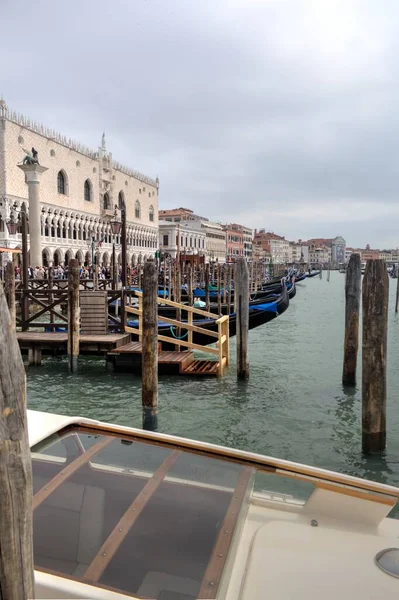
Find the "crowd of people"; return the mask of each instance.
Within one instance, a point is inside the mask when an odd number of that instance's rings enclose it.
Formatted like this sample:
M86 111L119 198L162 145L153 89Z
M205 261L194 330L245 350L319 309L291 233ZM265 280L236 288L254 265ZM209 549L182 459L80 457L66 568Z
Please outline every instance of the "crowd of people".
M28 266L28 275L30 279L39 280L43 280L48 279L49 273L49 268L46 266L35 266L37 267ZM68 265L62 264L52 267L52 275L54 280L68 279ZM110 266L96 266L99 281L100 280L108 280L112 278L112 271ZM80 279L93 279L93 267L82 265L80 268ZM21 267L16 265L15 270L15 276L16 280L21 280L22 276ZM120 282L121 276L121 267L119 264L118 271L118 279Z

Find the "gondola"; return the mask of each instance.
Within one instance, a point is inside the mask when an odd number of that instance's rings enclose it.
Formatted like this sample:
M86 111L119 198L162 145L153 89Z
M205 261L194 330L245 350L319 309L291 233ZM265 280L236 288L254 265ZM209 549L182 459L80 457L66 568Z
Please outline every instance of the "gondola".
M316 277L314 276L320 275L321 271L322 270L316 270L318 271L314 271L306 273L306 277L309 278Z
M274 302L278 301L282 293L282 287L280 283L278 293L272 293L265 297L260 297L256 299L250 300L249 304L250 308L261 304ZM159 317L176 318L176 307L164 305L158 305L158 313ZM229 313L228 304L222 302L219 313L219 304L211 301L208 312L214 313L216 315L220 314L225 315ZM287 288L288 296L290 300L296 296L296 290L295 283L291 284L288 284ZM181 312L181 317L183 320L187 319L187 312L183 308ZM205 306L202 310L206 310ZM194 319L196 319L196 315L194 315ZM230 307L233 308L233 303Z
M274 302L259 303L250 307L249 312L249 329L253 329L274 319L286 311L289 305L288 291L284 285L281 296ZM165 350L173 350L180 339L186 339L188 330L184 330L184 322L181 323L180 332L178 336L177 328L161 321L158 322L158 334L171 338L171 343L162 341L162 348ZM195 331L193 333L193 344L206 345L215 344L215 338L204 333ZM214 319L205 319L200 321L196 321L196 325L200 325L200 327L212 332L218 332L218 325ZM229 319L229 337L236 336L236 313L231 313ZM128 321L129 327L137 328L138 324L138 320Z

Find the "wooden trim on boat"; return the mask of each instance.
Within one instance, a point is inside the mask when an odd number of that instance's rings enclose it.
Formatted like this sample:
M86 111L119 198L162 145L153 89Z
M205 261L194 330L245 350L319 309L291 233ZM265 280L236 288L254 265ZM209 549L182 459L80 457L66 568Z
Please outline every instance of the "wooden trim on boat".
M240 475L223 522L221 526L206 570L203 578L198 596L201 600L206 599L212 599L216 597L218 589L225 565L237 522L240 509L255 470L252 468L244 468Z
M98 581L132 527L151 498L162 482L167 473L181 454L181 451L175 450L166 458L131 504L100 549L83 576L82 580L94 583Z
M263 470L271 471L283 476L295 476L306 481L318 479L335 484L340 484L356 488L372 491L394 497L399 498L399 488L372 481L359 480L349 475L346 477L336 473L323 472L318 467L310 468L303 465L291 465L270 457L254 456L248 456L246 452L234 449L219 447L209 447L206 443L182 438L176 439L160 439L159 435L142 430L137 430L133 432L128 428L117 425L80 421L69 425L65 428L75 428L80 427L84 430L92 429L109 435L114 432L125 437L129 437L167 446L178 447L196 452L200 452L209 456L220 457ZM302 478L301 475L307 476Z
M92 446L58 473L53 479L42 488L33 496L32 505L33 511L44 501L63 483L82 466L88 462L98 453L108 446L115 439L112 437L107 437Z
M347 487L343 487L336 485L329 484L322 482L315 482L316 489L318 488L333 492L358 498L360 499L387 505L392 507L396 505L396 501L394 498L383 495L377 495L368 493L365 491L360 491Z
M128 591L117 588L100 583L96 583L94 584L90 582L82 580L82 578L69 574L65 574L55 570L44 567L39 567L35 566L35 571L40 572L54 576L61 579L65 579L73 581L83 585L92 587L93 588L98 588L111 591L117 594L122 598L126 597L126 596L135 600L142 600L144 597L132 593Z

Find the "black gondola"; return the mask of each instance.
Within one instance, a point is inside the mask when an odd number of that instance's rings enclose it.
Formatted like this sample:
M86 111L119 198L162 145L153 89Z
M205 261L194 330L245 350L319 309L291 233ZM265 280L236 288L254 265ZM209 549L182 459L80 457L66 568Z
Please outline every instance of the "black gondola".
M311 278L321 274L321 270L317 270L317 271L308 272L306 275L307 278Z
M288 291L284 285L281 295L274 303L259 303L249 308L249 330L273 320L287 310L289 303ZM187 330L184 330L184 322L181 323L180 330L180 336L178 336L176 327L167 324L160 321L158 325L158 335L162 335L171 338L171 343L162 341L162 348L165 350L173 350L180 339L184 341L187 337ZM215 337L194 331L193 334L193 344L207 345L215 343ZM214 319L205 319L195 323L208 331L218 332L218 325ZM229 337L236 336L236 313L231 313L229 319ZM128 321L129 327L137 327L138 321Z

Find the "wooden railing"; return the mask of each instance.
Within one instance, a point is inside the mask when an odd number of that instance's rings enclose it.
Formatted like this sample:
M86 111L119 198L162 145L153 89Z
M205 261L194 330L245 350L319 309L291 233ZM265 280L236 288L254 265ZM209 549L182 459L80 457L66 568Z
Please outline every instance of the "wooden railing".
M68 288L64 290L54 289L50 290L46 289L31 289L25 290L21 289L16 291L16 300L21 303L21 316L16 318L16 326L21 328L23 332L32 327L37 328L49 328L52 332L57 327L66 327L68 323L67 317L61 310L67 306L68 298ZM41 320L44 316L48 317L47 321ZM31 305L32 311L28 310ZM57 306L59 310L55 310Z
M225 315L215 319L215 314L203 310L162 298L157 297L157 305L162 304L173 307L180 311L183 310L187 312L188 316L187 323L182 321L161 316L162 322L169 324L179 330L187 331L187 341L179 338L175 340L176 345L184 347L191 350L199 350L218 356L218 376L222 376L224 371L225 367L229 365L229 316ZM130 327L125 323L124 331L137 335L139 340L142 340L143 328L142 317L143 313L142 308L142 292L134 291L133 294L138 297L138 308L130 306L125 303L124 310L125 320L128 314L132 314L138 316L138 328ZM212 331L192 323L194 314L204 318L215 320L218 327L218 331ZM215 338L216 348L193 343L193 332L201 333L210 337ZM157 337L159 341L174 344L173 338L158 334Z

